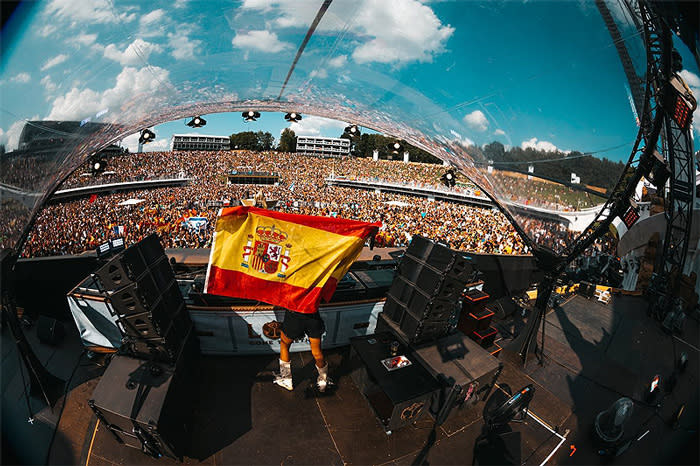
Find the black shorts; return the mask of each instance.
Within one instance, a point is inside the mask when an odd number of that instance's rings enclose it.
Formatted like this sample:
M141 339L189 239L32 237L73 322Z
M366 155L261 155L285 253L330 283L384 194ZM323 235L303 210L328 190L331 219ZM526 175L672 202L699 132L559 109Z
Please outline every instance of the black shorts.
M282 326L282 330L287 337L293 340L297 340L303 338L305 334L310 338L320 338L325 331L325 325L318 312L311 314L307 314L286 310Z

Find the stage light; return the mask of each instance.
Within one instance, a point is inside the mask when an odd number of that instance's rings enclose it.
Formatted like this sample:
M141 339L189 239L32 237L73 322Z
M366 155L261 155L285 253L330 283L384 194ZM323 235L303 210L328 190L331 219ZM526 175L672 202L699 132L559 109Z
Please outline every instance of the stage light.
M671 174L670 167L658 151L654 150L652 154L643 161L645 177L655 186L658 191L663 190L666 183Z
M669 80L669 90L667 98L665 100L665 109L681 129L686 129L692 120L693 113L697 107L697 101L682 78L675 73Z
M531 384L520 390L495 409L483 414L488 429L492 431L495 427L507 425L511 420L516 420L516 416L521 420L523 420L528 410L529 405L533 398L535 390L534 386Z
M92 159L90 163L91 163L90 167L92 175L95 176L105 171L107 164L105 160L101 158L95 158L93 159Z
M395 141L394 143L388 144L388 148L391 153L395 155L397 155L403 152L404 150L403 146L402 145L399 141Z
M635 222L640 218L640 214L639 214L636 202L632 199L630 199L630 204L629 206L621 218L627 229L630 229Z
M446 172L446 173L442 175L441 179L444 185L451 188L455 186L456 184L456 176L455 171L451 169Z
M139 144L146 144L150 142L155 139L155 135L156 136L154 132L146 128L146 129L142 130L142 131L139 138Z
M352 137L359 136L360 136L360 131L357 125L350 125L344 129L344 132Z
M257 121L257 119L261 117L259 112L250 110L242 113L242 118L243 116L244 121L248 122L253 121Z
M633 406L633 401L628 398L624 397L619 399L606 410L599 413L596 417L594 425L594 430L599 440L606 445L613 444L621 439L624 433L624 423L628 421L632 414Z
M195 128L197 128L205 126L207 121L200 116L195 116L191 121L187 123L187 126Z
M291 122L297 122L301 120L302 119L302 115L298 113L294 112L289 112L284 117L286 121Z

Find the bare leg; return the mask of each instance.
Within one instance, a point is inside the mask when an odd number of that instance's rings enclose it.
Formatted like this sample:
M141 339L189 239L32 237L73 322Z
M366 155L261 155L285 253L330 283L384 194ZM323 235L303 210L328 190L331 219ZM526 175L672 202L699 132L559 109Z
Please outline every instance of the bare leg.
M309 338L311 349L312 354L315 360L316 366L318 368L323 368L326 364L324 356L321 349L321 338Z
M285 362L289 362L290 360L289 350L291 345L294 342L283 333L285 332L281 332L280 337L280 360Z

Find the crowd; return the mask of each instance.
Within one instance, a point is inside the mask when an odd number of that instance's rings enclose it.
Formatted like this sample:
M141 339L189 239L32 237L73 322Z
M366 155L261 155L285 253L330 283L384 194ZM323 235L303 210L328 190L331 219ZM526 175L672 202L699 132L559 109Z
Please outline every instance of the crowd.
M478 253L517 254L529 253L528 248L504 215L494 208L483 208L402 195L328 186L324 180L331 175L360 179L393 180L437 187L446 168L435 165L347 158L327 160L291 154L238 151L177 151L122 155L109 160L109 170L113 172L105 182L185 176L194 179L187 186L134 191L103 195L47 205L40 214L22 252L24 257L79 253L93 249L110 237L123 236L129 245L154 232L159 232L165 248L198 248L210 246L218 207L225 201L235 203L240 199L256 196L277 201L276 208L283 211L313 215L334 216L371 222L380 221L384 224L374 240L378 247L406 247L414 234L419 234L441 241L456 249ZM559 250L570 241L571 232L554 224L527 218L525 231L533 233L537 242ZM280 184L267 186L228 185L226 174L242 167L279 174ZM83 170L77 170L60 189L83 185ZM478 190L460 175L458 179L466 189ZM206 217L206 224L187 222L190 217ZM129 205L119 205L131 199Z

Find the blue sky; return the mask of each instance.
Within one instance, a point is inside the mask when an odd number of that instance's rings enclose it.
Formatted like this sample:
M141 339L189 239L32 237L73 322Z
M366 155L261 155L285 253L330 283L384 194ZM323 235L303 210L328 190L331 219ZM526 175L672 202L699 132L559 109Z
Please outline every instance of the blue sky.
M374 119L391 118L426 134L480 145L497 140L508 145L554 150L596 151L624 144L628 145L600 155L625 160L637 131L625 88L626 80L616 51L594 2L580 1L493 1L335 0L319 25L288 84L283 100L304 101L330 108L337 105L359 112L382 112ZM275 99L303 37L322 1L318 0L171 1L52 0L39 4L19 27L21 32L3 52L0 73L0 139L12 149L25 119L71 119L127 123L143 120L164 109L200 102ZM206 116L209 124L201 130L204 134L227 134L248 129L270 131L276 138L285 125L281 114L264 114L258 122L243 124L239 113ZM298 134L338 136L346 124L308 116L294 128ZM158 139L147 149L164 150L172 133L192 132L181 119L155 127ZM698 96L700 81L695 63L679 41L686 68L683 76ZM630 28L621 28L631 45L638 42ZM641 63L641 48L631 48L632 56ZM123 141L133 149L136 138L132 136ZM624 20L624 12L613 9L614 17Z

